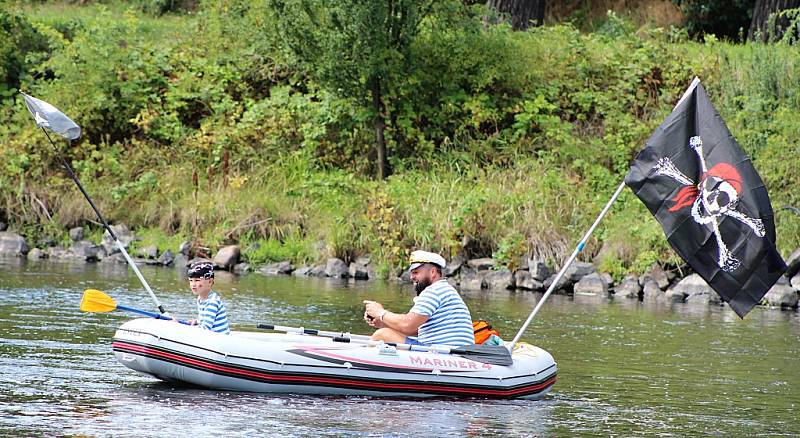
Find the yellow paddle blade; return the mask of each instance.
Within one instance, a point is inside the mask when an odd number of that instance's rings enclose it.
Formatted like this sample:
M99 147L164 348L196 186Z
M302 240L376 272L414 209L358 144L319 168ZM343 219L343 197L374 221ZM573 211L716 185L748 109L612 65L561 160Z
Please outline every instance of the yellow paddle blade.
M82 299L80 303L80 310L87 312L109 312L115 310L117 306L113 298L98 290L90 289L84 291Z

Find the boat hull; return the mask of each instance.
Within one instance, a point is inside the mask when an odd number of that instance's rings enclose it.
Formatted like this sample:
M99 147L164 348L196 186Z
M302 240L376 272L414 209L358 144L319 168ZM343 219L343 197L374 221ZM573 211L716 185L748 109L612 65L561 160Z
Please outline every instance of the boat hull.
M115 356L119 362L129 368L169 382L180 382L218 390L305 394L388 396L399 397L438 397L540 398L550 390L556 379L556 365L551 355L540 348L524 344L514 350L512 366L498 366L474 361L452 354L399 350L387 346L377 347L364 344L334 342L331 338L274 333L236 332L226 335L205 331L198 328L154 319L138 319L127 322L117 330L112 343Z

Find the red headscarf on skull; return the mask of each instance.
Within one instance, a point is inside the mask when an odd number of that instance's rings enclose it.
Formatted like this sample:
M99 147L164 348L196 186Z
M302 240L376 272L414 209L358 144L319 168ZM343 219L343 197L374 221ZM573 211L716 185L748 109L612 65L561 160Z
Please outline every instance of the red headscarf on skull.
M727 163L718 163L701 176L700 184L709 177L716 177L722 179L730 184L736 190L737 194L741 194L742 184L742 179L736 168ZM670 200L676 203L667 211L672 212L677 211L685 207L691 206L695 201L699 193L698 185L683 186L676 196Z
M742 179L736 168L727 163L718 163L710 169L703 177L701 181L710 176L716 177L724 180L730 184L736 190L737 194L741 194L742 184Z

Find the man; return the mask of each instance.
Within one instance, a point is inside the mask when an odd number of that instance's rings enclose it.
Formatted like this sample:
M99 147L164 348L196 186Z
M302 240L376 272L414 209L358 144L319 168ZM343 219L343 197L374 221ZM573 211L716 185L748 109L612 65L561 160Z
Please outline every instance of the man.
M415 345L445 345L453 347L474 344L474 337L470 312L458 293L443 277L443 270L446 264L443 257L434 253L419 250L412 252L410 259L410 275L418 296L413 307L405 314L389 312L379 303L365 299L365 320L369 325L378 329L372 336L374 340Z

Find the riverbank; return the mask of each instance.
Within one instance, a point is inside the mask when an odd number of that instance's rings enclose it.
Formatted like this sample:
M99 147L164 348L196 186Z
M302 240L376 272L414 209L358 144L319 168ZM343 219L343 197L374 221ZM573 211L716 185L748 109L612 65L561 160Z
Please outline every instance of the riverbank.
M202 259L213 261L215 269L229 271L237 275L291 276L300 277L322 277L338 279L375 280L379 278L370 255L363 255L347 261L332 256L318 263L296 265L290 260L256 265L242 259L242 249L237 245L224 246L212 254L201 252L205 248L196 248L187 240L174 249L160 252L157 246L135 245L141 241L127 226L117 225L112 227L121 244L129 250L137 264L168 267L184 270L193 261ZM727 306L699 275L692 273L685 265L666 269L655 263L642 275L628 275L617 281L607 272L599 271L593 263L575 261L567 270L554 290L558 294L622 298L642 301L668 303L687 303L710 306ZM491 258L467 259L457 256L449 260L444 273L448 280L463 291L485 290L494 293L543 292L552 285L559 267L549 266L544 260L522 256L509 267ZM78 227L70 230L69 234L73 242L68 246L53 243L44 249L29 247L23 236L7 231L0 232L0 256L22 257L32 261L47 259L94 263L128 263L107 231L98 243L85 239L83 228ZM764 297L761 304L772 309L797 311L800 294L800 247L787 260L789 269ZM401 275L390 279L409 283L408 271L402 271Z

